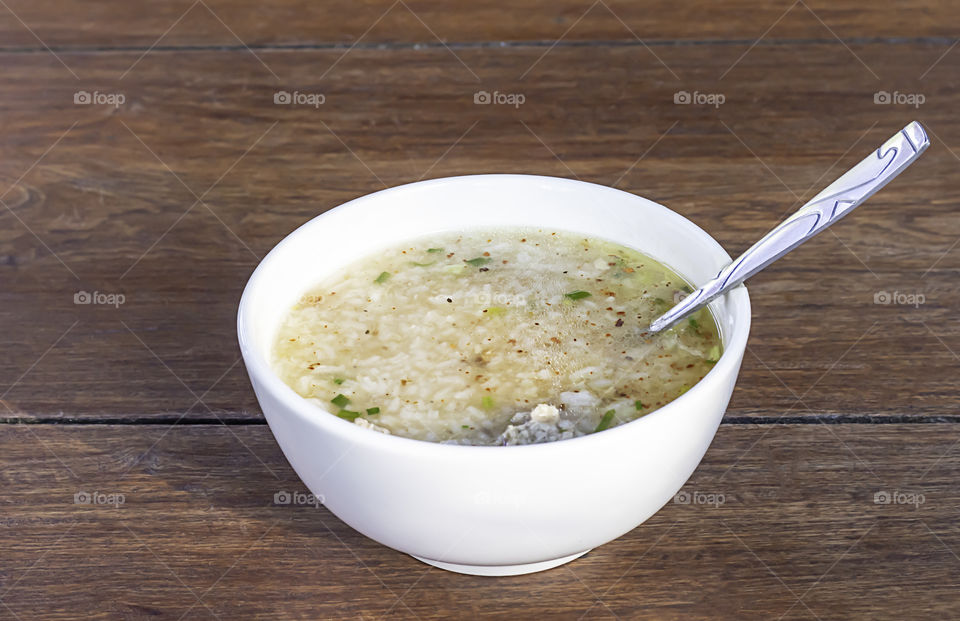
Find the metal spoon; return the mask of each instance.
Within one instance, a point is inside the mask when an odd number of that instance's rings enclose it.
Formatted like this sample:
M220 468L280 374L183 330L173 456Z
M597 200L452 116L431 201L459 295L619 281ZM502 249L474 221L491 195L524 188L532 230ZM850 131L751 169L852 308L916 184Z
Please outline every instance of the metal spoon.
M872 154L844 174L719 272L717 276L696 290L651 323L646 334L654 334L671 327L718 296L742 282L842 218L883 187L919 157L930 144L927 134L919 123L914 121L889 139Z

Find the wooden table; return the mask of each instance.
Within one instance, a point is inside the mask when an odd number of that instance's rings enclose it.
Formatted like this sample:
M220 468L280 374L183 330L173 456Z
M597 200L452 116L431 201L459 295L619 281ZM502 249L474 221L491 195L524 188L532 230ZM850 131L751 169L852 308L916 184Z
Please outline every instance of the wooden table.
M0 379L0 619L359 618L887 619L960 617L960 418L957 408L960 200L960 65L954 5L937 0L878 3L814 0L765 4L610 0L446 3L430 0L294 2L203 0L145 4L108 0L0 1L0 219L0 319L4 328ZM751 281L755 324L738 387L713 445L681 497L631 533L562 568L519 578L491 579L444 573L362 537L321 507L275 504L274 493L305 491L269 434L239 358L233 324L240 291L258 260L284 235L319 212L371 191L424 178L483 172L521 172L576 178L617 187L665 204L697 222L735 254L913 118L925 123L934 144L920 162L849 219ZM474 104L480 92L523 95L522 105Z

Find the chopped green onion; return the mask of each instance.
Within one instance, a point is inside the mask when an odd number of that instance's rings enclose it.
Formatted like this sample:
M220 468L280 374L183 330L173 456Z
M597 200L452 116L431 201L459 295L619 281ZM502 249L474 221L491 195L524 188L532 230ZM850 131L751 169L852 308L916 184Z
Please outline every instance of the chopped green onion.
M489 316L498 316L506 313L506 309L503 307L491 307L486 309Z
M604 413L603 417L595 429L595 432L603 431L609 427L615 415L615 410L611 409Z
M479 257L472 259L468 260L464 260L464 262L470 265L478 267L486 264L491 262L492 259L485 257Z
M383 271L374 281L375 283L380 284L384 283L384 282L390 278L391 274L389 272Z
M425 252L432 253L438 253L443 251L443 248L428 248Z
M367 408L366 410L366 414L369 415L375 415L380 413L380 408L378 407L373 407L371 408Z
M579 290L564 294L564 298L565 297L572 300L577 300L582 299L587 297L591 297L592 294L586 291Z
M469 425L461 425L461 428L464 429L468 429L470 428Z
M350 421L354 421L360 416L359 412L345 410L341 410L337 415L337 416Z
M341 408L345 407L350 401L347 397L342 394L339 394L331 400L331 403Z
M416 262L412 262L412 265L419 267L425 267L433 265L436 262L420 263Z
M443 267L443 271L449 273L453 275L458 275L462 274L466 267L465 265L461 264L455 264L453 265L448 265Z
M720 347L716 345L709 350L707 362L710 363L715 363L719 361L720 355Z
M645 407L640 400L636 400L634 406L635 404L635 409L638 411L644 409Z
M345 380L341 378L334 378L333 381L336 385L341 385L343 384Z
M483 408L488 410L494 408L494 401L492 397L487 395L482 398L481 403Z
M690 317L688 321L689 324L692 329L696 331L699 330L700 326L698 321L694 318Z

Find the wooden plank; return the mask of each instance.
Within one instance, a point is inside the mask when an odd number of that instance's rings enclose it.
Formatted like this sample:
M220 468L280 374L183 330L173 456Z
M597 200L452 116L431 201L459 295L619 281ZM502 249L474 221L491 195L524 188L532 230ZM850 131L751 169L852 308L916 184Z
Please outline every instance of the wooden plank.
M0 425L0 551L0 618L34 619L185 618L479 618L610 618L649 619L956 618L960 613L960 533L956 484L960 468L957 425L811 425L724 425L681 497L629 534L564 567L535 575L498 579L467 577L432 569L355 533L320 506L276 505L272 496L279 491L304 491L264 426L194 426ZM122 504L74 504L74 494L124 495ZM876 504L875 494L889 494L891 504Z
M0 39L5 47L61 47L236 46L357 44L516 41L550 42L559 38L573 42L597 40L739 40L743 48L762 35L769 40L782 39L939 36L953 38L954 5L942 0L913 0L891 4L844 0L837 2L812 0L802 3L754 3L741 0L719 3L680 3L657 0L641 4L618 0L593 3L562 0L556 2L528 1L511 3L509 15L505 15L502 3L483 0L453 7L437 0L370 0L315 3L285 0L270 2L211 0L199 3L183 0L138 6L116 0L77 1L9 0L0 20Z
M748 54L729 46L679 46L657 51L666 67L641 48L618 47L527 49L464 50L458 54L469 70L446 50L355 50L341 60L337 50L266 51L260 56L281 81L246 51L213 51L140 53L76 53L63 56L82 79L76 81L50 54L3 55L4 98L0 99L0 177L8 210L0 210L0 319L5 327L0 367L8 418L59 417L259 418L234 342L234 313L242 287L260 256L303 221L352 197L419 178L485 172L520 172L565 176L611 185L663 202L703 226L736 254L792 209L914 117L934 131L934 146L922 161L850 219L751 282L756 323L730 416L940 416L954 414L958 398L953 386L960 338L951 310L957 306L960 223L952 214L960 176L960 128L955 113L960 99L951 79L960 60L946 44L862 45L847 50L834 45L756 47ZM473 94L480 89L525 95L520 108L474 105ZM327 96L320 107L274 105L272 96L280 89ZM723 106L676 105L673 96L680 91L724 94ZM878 90L925 95L922 107L874 104ZM77 90L125 95L121 106L73 104ZM123 306L73 304L79 291L124 294ZM924 305L873 303L881 292L926 296Z

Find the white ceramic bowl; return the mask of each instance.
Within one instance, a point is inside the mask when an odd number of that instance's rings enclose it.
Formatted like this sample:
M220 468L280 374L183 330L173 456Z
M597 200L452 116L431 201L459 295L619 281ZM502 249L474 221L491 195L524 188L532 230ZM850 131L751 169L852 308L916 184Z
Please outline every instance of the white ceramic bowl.
M614 241L651 255L699 286L731 260L721 246L699 227L664 206L616 189L567 179L520 175L478 175L431 180L402 186L358 198L310 220L279 243L262 261L244 289L238 316L239 342L251 382L270 427L287 459L308 488L339 518L368 537L441 568L470 574L505 575L528 573L560 565L637 527L670 500L694 471L715 434L734 386L748 337L751 313L747 289L739 287L709 305L721 328L724 353L711 371L685 394L652 414L602 433L546 444L504 447L453 446L414 440L369 431L324 411L297 395L270 368L270 350L277 326L296 299L325 276L362 257L403 240L440 232L507 226L567 230Z

